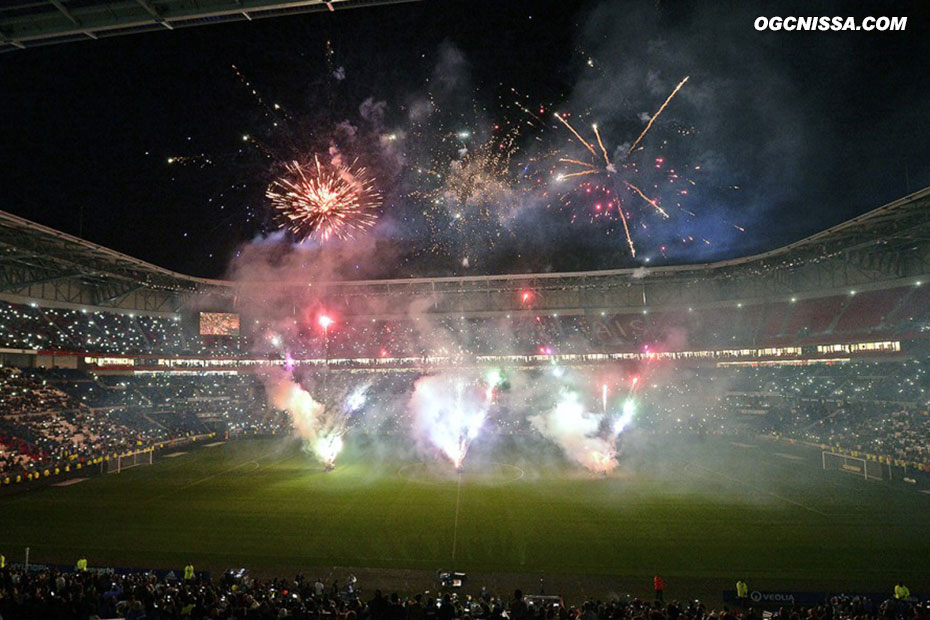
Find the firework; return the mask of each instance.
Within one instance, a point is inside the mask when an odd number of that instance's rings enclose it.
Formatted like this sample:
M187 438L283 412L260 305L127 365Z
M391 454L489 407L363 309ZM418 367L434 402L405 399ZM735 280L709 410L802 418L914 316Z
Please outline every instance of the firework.
M593 190L605 195L604 204L597 203L595 217L607 217L614 206L621 223L625 239L632 257L636 257L636 248L631 234L629 222L630 211L626 210L617 192L611 188L617 186L614 177L622 172L630 176L638 172L637 166L628 160L649 132L654 123L688 80L688 76L682 79L648 122L646 126L619 161L612 160L597 124L592 125L595 138L595 142L587 141L569 121L566 115L555 113L554 116L591 155L590 161L563 156L558 161L571 167L556 174L556 180L561 181L576 178L583 178L583 183L579 188L589 195ZM657 201L628 179L624 179L619 183L631 194L647 204L665 219L669 217L668 213ZM674 182L678 177L672 169L669 173L669 181ZM588 181L598 178L602 179L601 183L593 184ZM664 160L657 161L657 167L661 168Z
M646 126L628 150L627 155L631 154L649 131L655 121L662 113L671 101L677 94L682 87L688 80L690 76L685 76L676 86L654 115L651 117Z
M535 430L556 444L566 456L580 464L591 472L604 475L618 466L618 440L623 432L631 425L636 413L636 404L632 396L638 379L634 379L619 411L614 411L609 401L609 387L607 383L600 383L600 411L589 410L578 391L571 389L562 389L553 408L527 418ZM565 373L554 373L555 377L561 379Z
M355 388L347 397L344 405L344 409L347 414L353 413L361 409L366 404L368 396L367 393L371 383L367 383Z
M631 380L630 386L625 399L623 403L620 415L613 421L612 428L615 438L619 436L628 426L632 421L636 413L636 403L633 397L634 390L635 390L639 381L639 376L634 376Z
M622 407L621 414L613 423L612 428L615 436L619 436L631 422L636 412L636 408L635 401L631 398L627 398Z
M324 463L327 470L334 469L336 459L341 451L343 446L342 432L332 430L319 436L316 441L314 447L314 451Z
M528 418L529 422L537 431L557 444L568 457L595 473L606 474L617 466L615 443L615 437L603 431L605 414L588 411L577 392L569 390L563 390L554 409Z
M267 189L266 196L271 202L288 229L301 239L316 237L325 242L332 237L343 239L351 238L356 233L370 228L376 220L377 210L381 203L381 196L375 188L373 179L368 176L366 168L357 166L357 160L346 166L335 162L328 165L322 164L316 155L312 165L302 166L295 160L286 165L286 174L274 181Z
M426 156L430 163L416 169L418 176L416 188L407 195L423 204L423 214L430 229L433 245L430 250L437 253L461 253L466 256L496 245L498 241L510 234L507 221L524 201L529 188L523 185L521 177L512 171L513 159L519 151L517 143L520 130L496 125L488 131L489 137L482 141L475 132L467 131L447 132L441 127L423 134L424 142L433 144Z
M316 400L306 389L293 379L290 372L282 369L268 369L260 374L271 404L276 408L287 412L291 420L296 435L303 440L304 448L322 462L328 471L334 468L335 462L343 447L343 437L348 429L347 417L340 412L326 407L323 403Z
M500 381L500 372L493 371L488 374L488 380L484 385L479 381L470 382L461 378L437 377L426 377L417 381L411 403L417 430L450 461L457 471L461 471L464 461L472 442L477 438L484 424L494 393L494 389Z

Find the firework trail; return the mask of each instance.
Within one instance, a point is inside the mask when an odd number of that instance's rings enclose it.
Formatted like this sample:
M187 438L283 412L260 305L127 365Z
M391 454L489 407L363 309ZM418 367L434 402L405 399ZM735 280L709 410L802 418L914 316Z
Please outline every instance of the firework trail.
M341 239L353 238L354 233L370 228L376 220L376 212L381 203L381 196L374 187L374 181L368 177L366 168L356 166L357 160L347 166L335 163L324 165L314 155L314 165L302 166L295 160L285 166L287 173L274 181L267 189L266 195L287 227L301 240L316 236L324 242L333 237Z
M269 105L265 100L260 93L240 70L234 63L231 67L239 81L246 87L258 106L262 109L266 117L270 118L274 118L277 112L281 112L281 106L277 104Z
M646 196L644 192L636 186L630 183L625 181L625 185L632 190L646 202L662 215L665 218L669 218L668 214L655 200L650 198Z
M690 76L685 76L678 84L661 106L655 114L651 117L646 126L634 142L627 152L627 157L631 154L649 131L655 121L662 113L667 106L686 82L687 82Z
M622 406L621 415L613 422L612 427L615 437L619 436L631 422L636 413L636 404L633 395L639 381L639 376L634 376L631 381L630 386Z
M631 398L627 398L624 402L622 407L621 414L613 423L612 427L615 437L620 435L632 421L636 411L635 401Z
M618 208L626 239L630 250L631 256L635 258L636 254L636 250L630 232L626 216L623 210L623 206L619 204Z
M610 161L605 147L602 140L597 124L594 124L592 127L595 133L596 138L599 146L602 152L605 164L608 167L612 166Z
M558 113L555 113L554 116L575 136L578 141L588 149L593 156L597 157L593 147Z

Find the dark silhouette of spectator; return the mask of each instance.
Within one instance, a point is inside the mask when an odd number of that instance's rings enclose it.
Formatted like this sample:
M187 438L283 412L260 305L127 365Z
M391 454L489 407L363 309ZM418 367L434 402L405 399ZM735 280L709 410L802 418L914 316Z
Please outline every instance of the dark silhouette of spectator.
M523 593L521 589L516 589L512 600L509 607L509 616L510 620L526 620L528 613L526 602L524 600Z

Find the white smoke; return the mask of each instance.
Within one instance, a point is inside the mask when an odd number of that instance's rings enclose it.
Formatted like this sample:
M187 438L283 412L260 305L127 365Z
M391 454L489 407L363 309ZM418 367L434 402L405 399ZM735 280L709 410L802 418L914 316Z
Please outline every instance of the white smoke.
M634 411L631 401L624 405L623 414L605 428L605 424L609 418L607 414L587 411L577 392L569 390L563 390L555 407L549 412L529 417L528 420L537 431L560 447L566 456L593 472L606 473L614 469L618 464L616 457L616 438L630 422Z
M323 404L315 400L308 391L292 378L290 372L279 368L270 368L260 373L270 403L273 407L286 411L290 416L295 432L304 442L304 447L315 455L320 461L329 466L333 465L343 445L342 437L346 430L344 416L329 413Z

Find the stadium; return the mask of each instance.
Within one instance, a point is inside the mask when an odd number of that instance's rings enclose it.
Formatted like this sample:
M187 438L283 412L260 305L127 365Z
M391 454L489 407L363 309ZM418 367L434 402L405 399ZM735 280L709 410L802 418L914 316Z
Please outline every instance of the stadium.
M191 276L16 214L0 213L0 617L266 618L590 620L809 617L922 618L928 596L926 517L930 487L930 187L774 249L713 260L646 260L616 269L525 272L517 268L482 274L348 279L328 264L328 230L316 239L324 250L271 255L266 240L244 244L221 277ZM152 30L309 13L378 3L236 3L240 10L140 0L110 19L94 1L37 3L0 15L0 44L16 55L41 46ZM272 182L266 194L273 204L289 197ZM641 233L625 231L633 259ZM384 261L377 251L359 260Z

